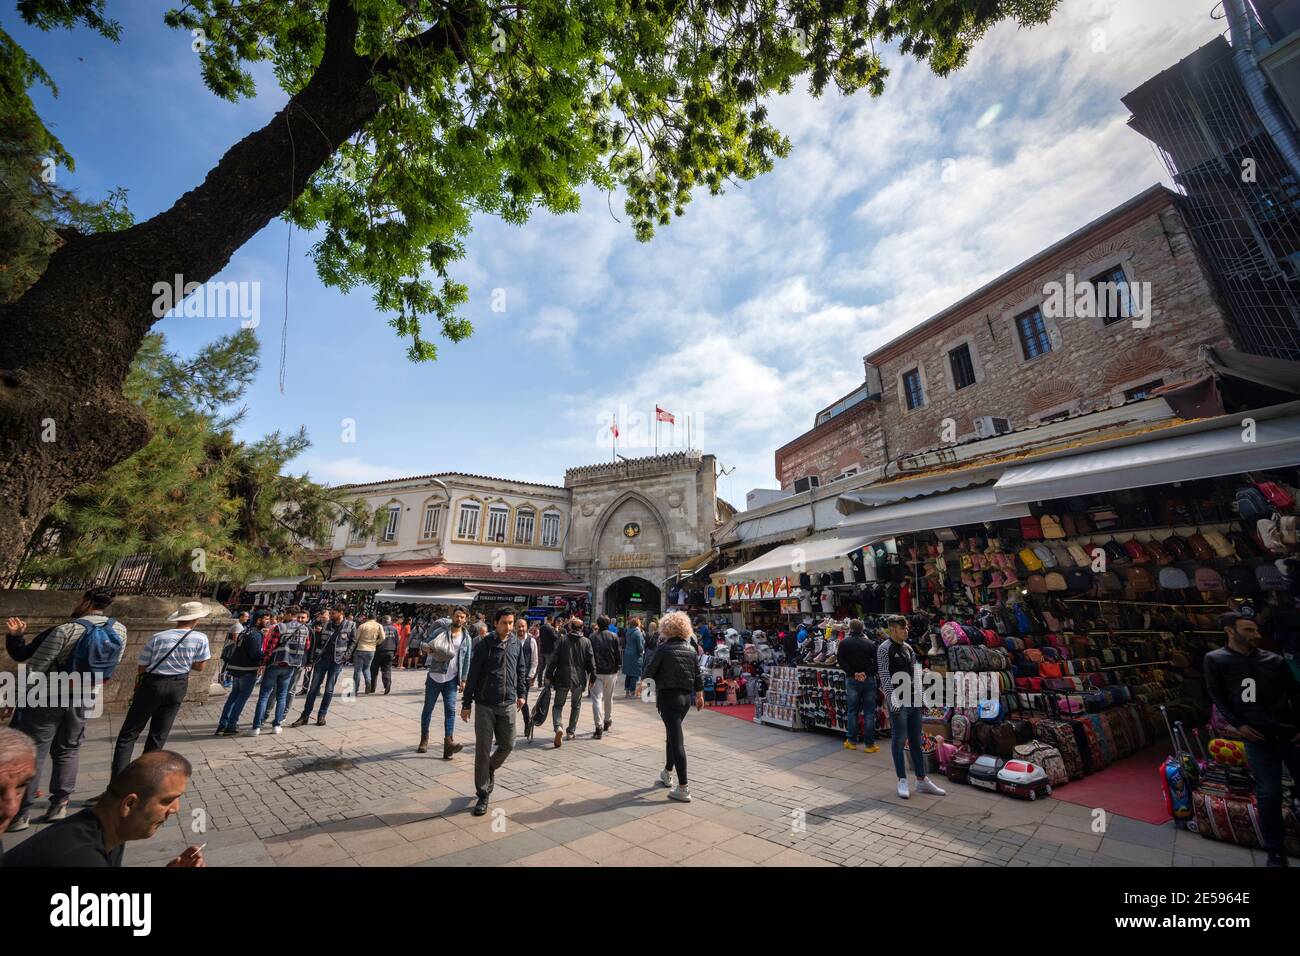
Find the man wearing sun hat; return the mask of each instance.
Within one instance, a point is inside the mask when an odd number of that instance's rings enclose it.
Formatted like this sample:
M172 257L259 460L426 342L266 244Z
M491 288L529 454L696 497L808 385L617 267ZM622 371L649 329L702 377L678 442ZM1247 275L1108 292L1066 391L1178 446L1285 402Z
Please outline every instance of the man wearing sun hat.
M148 725L149 731L144 751L148 753L165 747L172 724L185 698L190 673L202 671L211 656L208 636L193 629L195 625L210 614L201 601L190 601L182 604L167 620L176 626L155 634L144 644L138 663L138 684L116 741L111 776L115 777L131 762L134 745L141 731Z

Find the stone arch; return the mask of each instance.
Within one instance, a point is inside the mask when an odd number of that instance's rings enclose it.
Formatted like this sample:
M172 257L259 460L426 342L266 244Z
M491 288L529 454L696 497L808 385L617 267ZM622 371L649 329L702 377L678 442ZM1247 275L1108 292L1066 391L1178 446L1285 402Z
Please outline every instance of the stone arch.
M613 516L624 504L634 500L644 505L657 522L665 544L665 549L669 547L669 537L670 525L658 504L638 491L630 490L622 494L607 506L594 526L591 541L591 547L594 553L609 522Z
M1135 348L1127 350L1111 364L1102 384L1105 389L1115 389L1120 385L1151 374L1164 371L1172 365L1168 356L1162 348L1150 343L1145 343Z

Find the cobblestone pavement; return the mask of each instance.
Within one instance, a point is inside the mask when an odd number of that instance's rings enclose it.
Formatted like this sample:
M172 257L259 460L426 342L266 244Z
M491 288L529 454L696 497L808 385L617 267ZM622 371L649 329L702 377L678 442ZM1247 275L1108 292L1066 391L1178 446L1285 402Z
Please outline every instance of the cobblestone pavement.
M947 797L899 798L887 746L876 754L845 751L838 737L766 727L716 713L692 711L686 722L692 804L671 803L656 779L664 758L662 727L652 705L615 696L613 731L601 740L591 739L591 702L585 701L577 739L556 750L544 728L531 745L521 738L499 775L490 815L476 819L468 812L473 800L471 726L458 722L458 740L468 748L448 763L441 760L441 704L435 715L430 753L415 754L424 673L397 672L393 692L333 704L326 727L289 728L304 699L296 696L282 736L213 738L222 699L188 712L177 721L168 745L189 757L196 767L180 813L151 840L127 847L126 865L159 865L190 843L205 843L208 865L350 866L354 865L851 866L1263 866L1263 853L1203 839L1196 834L1110 815L1105 835L1093 833L1090 809L1049 799L1032 803L949 784ZM108 717L89 722L74 806L106 785L117 718ZM38 826L4 840L10 847L36 831ZM256 699L242 715L246 728Z

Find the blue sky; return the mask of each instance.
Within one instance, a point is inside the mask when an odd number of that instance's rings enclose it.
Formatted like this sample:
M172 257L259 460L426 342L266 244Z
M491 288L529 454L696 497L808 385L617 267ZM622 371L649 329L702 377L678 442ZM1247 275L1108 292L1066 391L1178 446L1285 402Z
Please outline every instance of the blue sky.
M260 282L262 370L248 396L243 438L306 425L315 445L296 465L321 480L338 482L457 470L561 484L565 468L610 459L608 420L621 409L622 454L651 454L652 424L641 425L657 404L695 422L696 444L735 471L719 481L719 494L741 507L752 487L774 487L773 451L811 426L814 413L862 382L862 356L1042 248L1166 176L1148 143L1128 128L1120 96L1220 32L1207 0L1064 0L1052 24L1029 31L1000 26L980 44L966 69L945 81L898 59L883 98L791 95L772 103L772 114L795 148L772 174L716 197L700 196L648 245L635 242L618 200L593 192L574 216L538 216L521 228L482 218L455 275L469 285L475 334L461 344L441 343L439 361L415 365L364 289L346 295L322 285L307 254L313 238L276 220L239 251L219 278ZM270 119L285 99L264 72L256 99L230 105L203 88L189 36L162 25L163 3L110 4L125 30L117 45L85 32L43 34L23 28L7 3L3 23L43 64L61 88L57 100L38 93L40 108L78 164L63 180L93 197L123 185L138 220L164 209L201 180L229 146ZM179 318L159 323L172 348L188 352L237 326L235 320ZM279 387L281 334L288 335L284 393ZM355 441L344 441L343 419L355 420ZM490 309L496 289L504 290L505 311Z

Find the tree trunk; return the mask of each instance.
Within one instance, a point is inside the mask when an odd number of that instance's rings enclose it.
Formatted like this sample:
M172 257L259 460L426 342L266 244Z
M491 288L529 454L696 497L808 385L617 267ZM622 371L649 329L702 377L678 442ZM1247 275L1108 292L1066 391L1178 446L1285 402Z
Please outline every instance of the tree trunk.
M155 282L206 282L221 270L240 247L289 206L338 146L375 115L381 102L370 86L373 66L355 54L356 17L347 0L331 0L323 59L311 81L266 125L232 146L199 186L183 195L170 209L125 231L72 238L55 252L40 279L18 300L0 308L0 579L12 575L37 524L66 493L142 448L149 436L145 415L122 395L122 384L142 340L157 318L152 313ZM425 47L446 42L432 33L415 41Z

